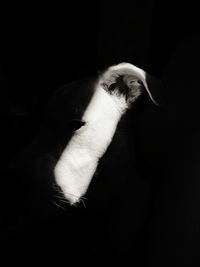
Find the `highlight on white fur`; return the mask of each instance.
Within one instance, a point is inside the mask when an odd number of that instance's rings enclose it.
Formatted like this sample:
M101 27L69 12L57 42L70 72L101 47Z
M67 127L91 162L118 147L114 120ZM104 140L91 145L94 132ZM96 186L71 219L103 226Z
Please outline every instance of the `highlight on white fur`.
M94 88L94 93L92 98L83 115L82 120L87 123L75 132L74 134L64 150L55 167L54 172L56 183L61 189L65 197L70 203L72 205L80 201L81 197L86 193L90 183L98 165L99 159L103 156L110 144L115 133L117 125L122 115L126 112L127 106L125 97L113 95L109 94L100 84L105 83L113 82L113 75L118 74L123 75L125 83L129 81L129 77L135 76L142 81L151 99L155 103L146 83L145 72L135 66L128 63L122 63L115 66L109 67L99 78Z

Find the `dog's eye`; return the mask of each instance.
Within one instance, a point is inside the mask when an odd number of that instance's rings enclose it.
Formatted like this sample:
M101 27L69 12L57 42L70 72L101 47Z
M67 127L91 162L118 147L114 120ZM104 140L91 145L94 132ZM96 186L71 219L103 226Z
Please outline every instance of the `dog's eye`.
M110 85L108 89L108 90L112 92L113 91L116 89L117 85L117 83L114 83Z

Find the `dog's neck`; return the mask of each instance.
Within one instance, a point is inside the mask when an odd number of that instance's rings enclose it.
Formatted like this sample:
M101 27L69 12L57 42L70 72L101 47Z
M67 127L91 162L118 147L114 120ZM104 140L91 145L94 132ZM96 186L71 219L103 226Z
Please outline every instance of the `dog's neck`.
M93 96L83 116L83 121L90 122L96 121L99 120L104 119L118 120L125 112L127 108L127 106L126 101L124 97L120 97L116 95L111 95L103 89L100 83L98 83L95 89L94 95Z

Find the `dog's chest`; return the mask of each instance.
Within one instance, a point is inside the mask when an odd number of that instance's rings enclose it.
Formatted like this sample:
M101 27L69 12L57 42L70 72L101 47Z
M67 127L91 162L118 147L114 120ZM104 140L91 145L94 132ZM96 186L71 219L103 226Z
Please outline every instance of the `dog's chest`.
M57 184L60 186L66 197L72 203L76 202L86 192L89 185L98 165L99 160L104 154L112 141L114 135L119 121L122 115L117 108L115 103L110 96L101 88L98 87L86 110L82 118L85 123L85 125L76 131L67 145L62 154L55 168L55 176Z

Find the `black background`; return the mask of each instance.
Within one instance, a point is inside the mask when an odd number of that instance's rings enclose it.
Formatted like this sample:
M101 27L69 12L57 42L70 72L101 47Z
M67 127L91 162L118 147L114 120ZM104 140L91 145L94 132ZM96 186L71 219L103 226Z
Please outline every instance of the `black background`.
M29 138L37 127L41 117L43 105L50 93L64 84L91 74L100 69L111 64L127 61L138 65L158 77L162 74L162 72L180 39L187 33L198 31L198 7L192 3L171 3L167 1L126 1L122 3L113 1L94 1L90 3L76 2L65 3L61 2L45 4L39 1L17 2L8 0L1 4L1 18L0 31L1 39L0 50L1 114L2 118L1 131L4 137L1 145L5 147L2 163L7 161ZM10 145L13 151L8 150Z
M156 173L153 185L153 204L151 210L150 222L144 233L144 241L140 254L145 266L172 266L173 262L177 266L200 266L200 261L198 253L199 231L198 191L198 175L199 171L195 169L191 157L197 159L196 166L198 166L198 155L195 140L198 140L198 93L190 99L192 104L187 104L188 90L188 84L193 88L198 87L199 31L199 9L195 1L183 2L150 0L146 1L92 1L87 3L84 1L58 2L46 4L36 0L23 2L19 1L6 1L0 4L1 15L0 28L0 84L1 152L1 168L7 165L21 149L27 145L36 132L41 122L44 106L50 94L64 84L87 76L108 65L125 61L135 64L157 77L166 79L170 85L166 95L170 98L172 90L175 97L165 110L159 113L151 108L147 111L148 115L144 116L142 130L149 130L148 134L141 134L143 156L146 163ZM183 145L187 139L193 139L193 143L183 150ZM185 62L189 63L195 70L185 70ZM194 169L191 182L188 169ZM185 81L180 89L179 80ZM184 161L185 167L185 172L181 169ZM153 121L149 122L150 116L154 116ZM187 47L185 55L184 45Z

